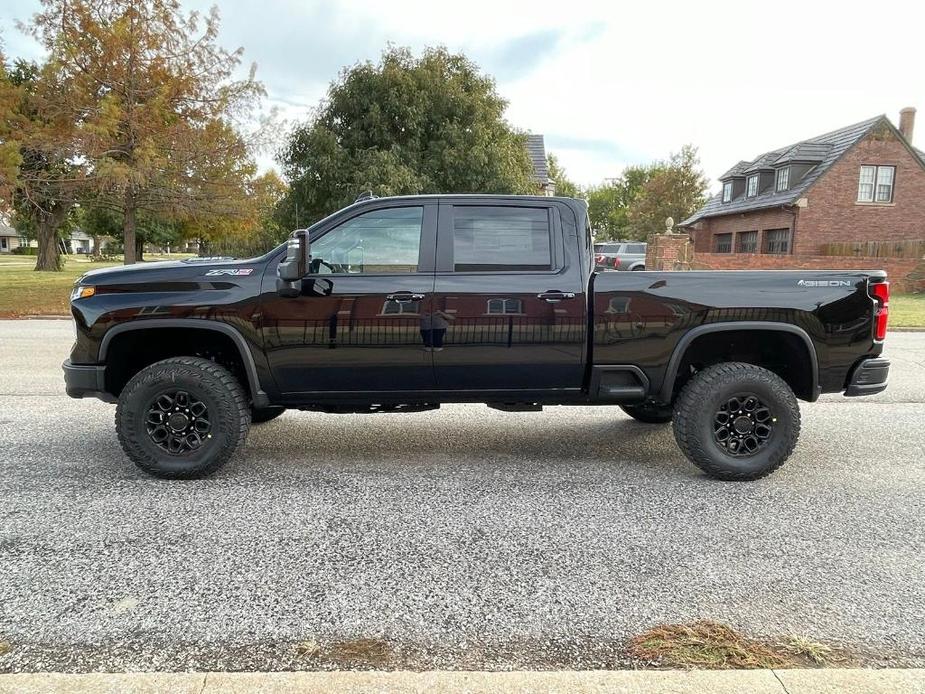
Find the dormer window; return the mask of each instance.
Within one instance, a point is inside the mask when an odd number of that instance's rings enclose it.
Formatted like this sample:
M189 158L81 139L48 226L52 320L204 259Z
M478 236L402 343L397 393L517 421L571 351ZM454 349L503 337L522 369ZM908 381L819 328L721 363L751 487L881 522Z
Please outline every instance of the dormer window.
M758 194L759 176L758 174L754 174L749 176L747 180L747 197L753 197Z
M722 200L724 203L731 202L733 195L733 181L727 181L723 183Z
M777 170L776 175L776 191L778 192L787 190L789 187L789 179L790 167L785 167Z

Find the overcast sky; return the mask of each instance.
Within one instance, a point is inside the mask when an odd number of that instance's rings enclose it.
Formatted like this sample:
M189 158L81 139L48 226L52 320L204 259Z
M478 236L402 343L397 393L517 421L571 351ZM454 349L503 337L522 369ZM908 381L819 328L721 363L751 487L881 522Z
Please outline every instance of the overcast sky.
M739 160L885 112L896 123L900 107L915 106L921 111L915 144L925 149L925 3L762 0L758 2L598 2L412 1L222 0L222 42L228 48L243 46L247 62L257 62L259 76L284 119L304 119L342 66L377 57L388 42L415 48L441 44L466 53L496 79L499 91L509 102L507 117L514 126L546 135L547 150L559 156L571 178L584 185L619 175L625 165L663 158L687 142L697 146L714 190L717 176ZM9 56L38 57L38 48L15 28L14 19L26 20L38 8L38 0L3 0L0 17L3 44ZM184 7L204 9L215 3L183 0ZM272 165L268 154L260 162Z

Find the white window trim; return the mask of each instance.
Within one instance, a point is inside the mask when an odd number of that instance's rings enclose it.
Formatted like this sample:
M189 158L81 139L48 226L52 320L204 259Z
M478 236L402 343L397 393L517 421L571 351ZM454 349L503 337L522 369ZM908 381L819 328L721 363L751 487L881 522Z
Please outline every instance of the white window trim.
M487 300L486 307L486 315L500 316L503 315L523 315L523 300L516 298L502 298L496 297ZM492 311L491 308L493 302L501 302L501 311ZM515 302L514 307L518 310L512 311L508 311L508 302Z
M790 185L789 177L790 173L790 168L789 166L783 167L777 170L776 174L775 187L776 192L781 192L789 189ZM784 180L783 187L781 184Z
M748 177L746 183L746 197L757 197L759 190L759 174L753 174ZM752 192L752 181L754 181L754 192Z
M896 169L896 165L879 165L869 164L860 166L859 172L857 198L856 202L860 204L879 205L889 205L894 203ZM879 186L884 185L880 183L881 177L881 170L890 170L889 197L885 200L878 199ZM862 182L862 177L865 169L873 169L873 178L871 182ZM862 197L862 186L870 186L870 193L869 197Z
M732 201L733 187L733 181L723 182L722 201L725 203Z

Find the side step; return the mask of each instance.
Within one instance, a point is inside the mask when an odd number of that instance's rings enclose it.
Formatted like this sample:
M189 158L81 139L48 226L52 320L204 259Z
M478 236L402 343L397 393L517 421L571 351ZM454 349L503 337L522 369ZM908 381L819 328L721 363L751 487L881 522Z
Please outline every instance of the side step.
M311 404L299 406L300 410L312 411L337 414L359 414L420 412L440 409L440 403L403 403L362 405L328 403L324 404Z
M539 412L543 410L543 405L538 403L518 402L494 402L492 403L485 403L489 408L506 412Z
M592 369L589 395L593 401L620 404L632 404L644 402L648 394L649 384L648 379L642 370L632 365L614 365L612 366L596 366Z

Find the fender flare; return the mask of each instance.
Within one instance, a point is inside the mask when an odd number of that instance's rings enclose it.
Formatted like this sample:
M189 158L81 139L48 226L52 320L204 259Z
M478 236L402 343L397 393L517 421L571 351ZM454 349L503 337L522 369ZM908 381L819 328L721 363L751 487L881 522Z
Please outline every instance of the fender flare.
M701 325L686 332L677 343L668 362L663 382L658 394L659 399L663 402L670 402L680 364L687 349L694 340L703 335L717 332L758 330L789 333L801 338L806 347L810 358L811 380L810 402L816 401L820 393L819 382L818 357L815 345L807 332L798 326L786 323L757 321L736 321Z
M236 346L243 363L248 382L248 387L255 409L269 406L269 398L261 388L255 360L245 338L239 331L229 324L201 319L171 318L173 319L148 319L116 325L108 330L104 335L101 342L98 359L99 363L105 363L107 352L112 341L117 336L128 332L151 329L190 329L209 330L221 333L229 337Z

